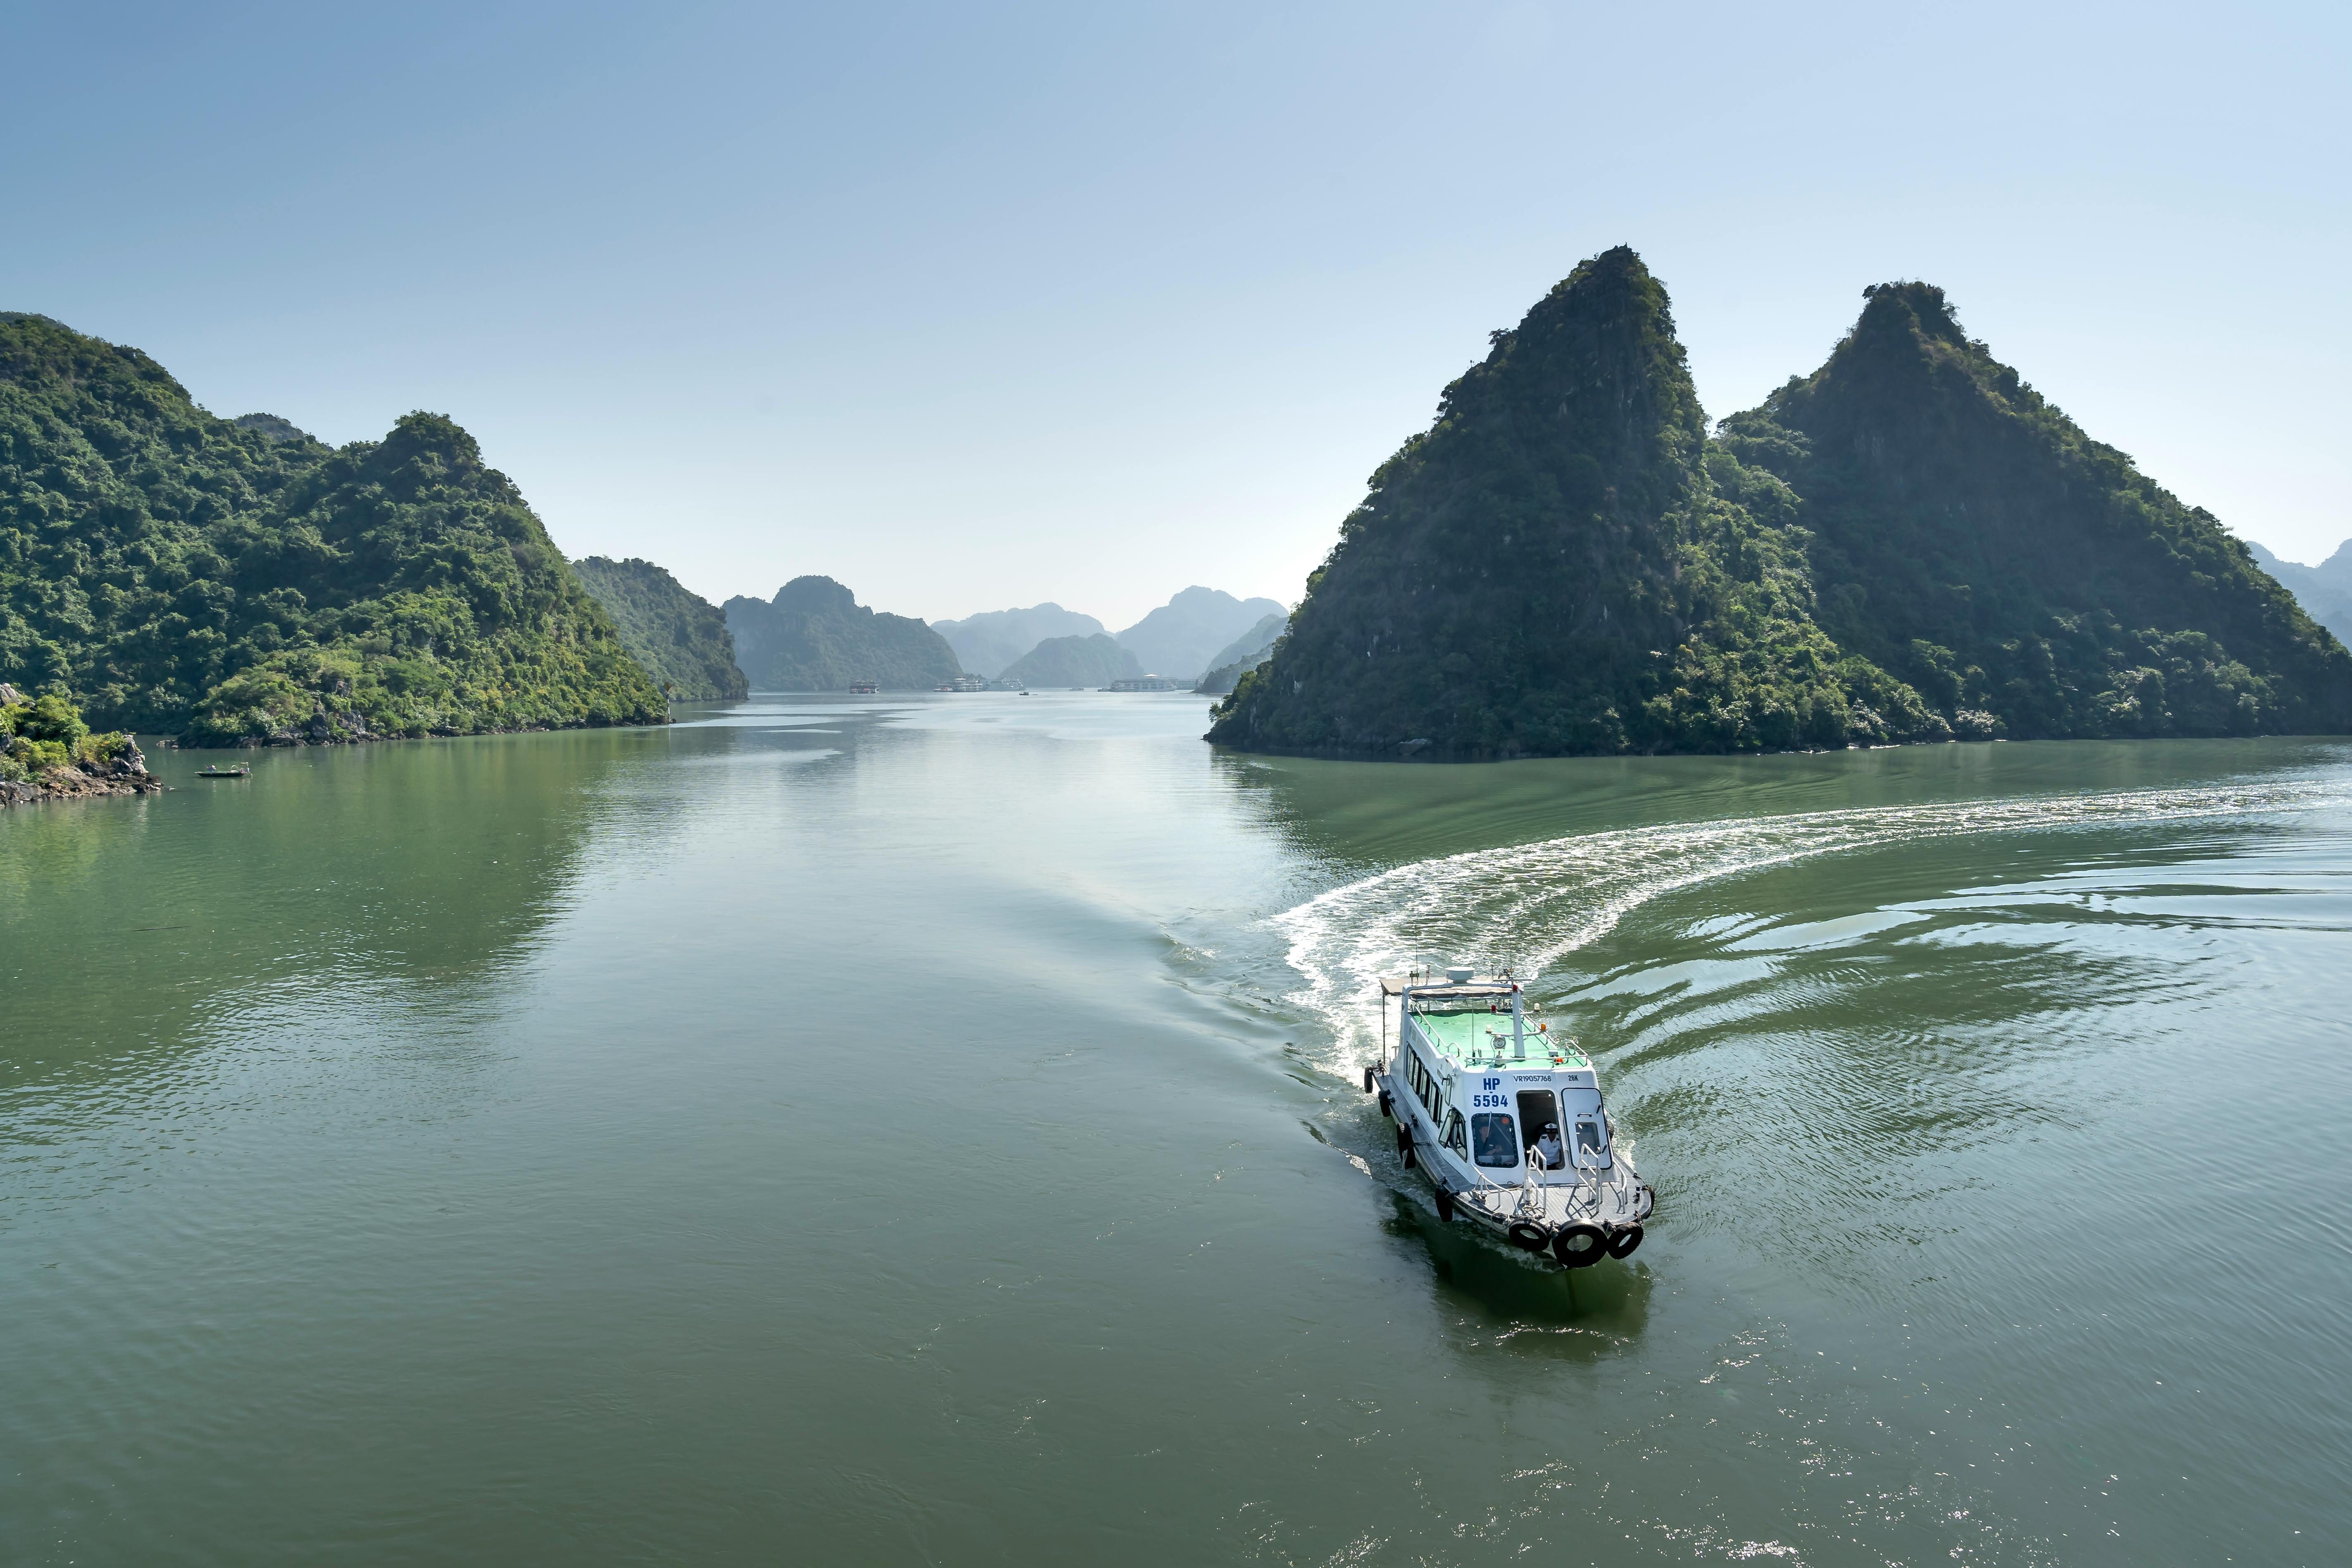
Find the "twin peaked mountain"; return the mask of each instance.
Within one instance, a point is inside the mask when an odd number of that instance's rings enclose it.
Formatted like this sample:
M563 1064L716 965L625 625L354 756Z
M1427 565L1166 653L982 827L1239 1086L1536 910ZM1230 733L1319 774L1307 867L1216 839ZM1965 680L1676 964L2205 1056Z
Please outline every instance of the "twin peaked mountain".
M1948 738L2218 735L2352 730L2352 660L2205 510L2187 507L2078 428L1960 330L1940 289L1915 282L1874 287L1859 321L1822 368L1708 434L1659 282L1622 247L1581 264L1444 394L1437 419L1377 471L1273 655L1217 707L1210 740L1252 751L1460 757L1773 749Z

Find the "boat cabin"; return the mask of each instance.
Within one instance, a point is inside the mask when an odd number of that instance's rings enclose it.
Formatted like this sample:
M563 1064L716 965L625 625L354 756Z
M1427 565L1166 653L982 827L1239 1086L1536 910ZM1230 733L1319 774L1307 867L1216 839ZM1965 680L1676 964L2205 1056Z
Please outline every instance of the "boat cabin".
M1418 1142L1442 1150L1466 1169L1469 1184L1579 1183L1587 1172L1612 1170L1611 1132L1593 1065L1580 1050L1529 1012L1521 986L1507 975L1479 980L1458 969L1441 981L1423 984L1416 977L1382 981L1383 996L1394 1005L1395 1033L1390 1060L1402 1113L1410 1112Z

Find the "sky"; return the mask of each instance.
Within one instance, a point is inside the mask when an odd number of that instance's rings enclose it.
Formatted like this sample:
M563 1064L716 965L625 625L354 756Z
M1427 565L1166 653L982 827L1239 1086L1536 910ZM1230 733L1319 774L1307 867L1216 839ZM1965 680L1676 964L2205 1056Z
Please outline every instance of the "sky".
M1919 278L1946 287L1964 324L2088 430L2240 534L2310 563L2350 535L2352 5L1384 4L562 5L417 0L401 6L23 5L0 9L0 309L33 310L153 355L214 413L276 412L331 442L374 438L417 407L452 415L518 483L568 554L645 555L713 601L824 573L877 607L932 619L1052 600L1121 627L1190 583L1294 602L1376 466L1432 417L1441 389L1583 257L1628 242L1666 283L1705 408L1720 418L1821 363L1877 280Z

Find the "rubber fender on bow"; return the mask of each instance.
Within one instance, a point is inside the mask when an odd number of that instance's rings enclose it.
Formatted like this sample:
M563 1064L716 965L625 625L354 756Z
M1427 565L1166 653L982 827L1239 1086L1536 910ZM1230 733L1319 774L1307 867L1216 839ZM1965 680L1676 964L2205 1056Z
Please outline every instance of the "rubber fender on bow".
M1508 1228L1508 1237L1516 1245L1528 1251L1542 1251L1549 1244L1551 1238L1544 1226L1530 1220L1521 1219L1513 1222Z
M1400 1162L1405 1168L1413 1168L1416 1163L1412 1130L1401 1122L1397 1130L1397 1144Z
M1612 1258L1622 1259L1628 1258L1640 1247L1644 1236L1644 1228L1641 1224L1636 1223L1620 1226L1607 1241L1607 1251Z
M1436 1207L1438 1217L1442 1223L1450 1223L1454 1217L1454 1197L1451 1191L1440 1186L1435 1193Z
M1363 1092L1371 1093L1374 1089L1375 1068L1367 1065L1363 1070L1362 1076Z
M1379 1095L1380 1110L1383 1116L1393 1118L1394 1114L1391 1093L1383 1089Z
M1591 1266L1607 1255L1608 1239L1598 1225L1580 1221L1561 1227L1551 1238L1552 1252L1559 1262L1567 1268L1575 1268Z

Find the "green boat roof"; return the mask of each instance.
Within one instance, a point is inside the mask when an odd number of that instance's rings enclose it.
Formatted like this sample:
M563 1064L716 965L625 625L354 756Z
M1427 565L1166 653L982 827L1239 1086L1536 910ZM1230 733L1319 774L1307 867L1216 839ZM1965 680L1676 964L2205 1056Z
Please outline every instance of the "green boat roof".
M1482 1010L1412 1015L1416 1022L1443 1054L1462 1067L1491 1064L1498 1040L1505 1066L1518 1065L1514 1054L1512 1019L1509 1012L1491 1013ZM1590 1070L1592 1063L1567 1037L1539 1031L1536 1021L1526 1024L1526 1061L1529 1066L1554 1065L1567 1069Z

